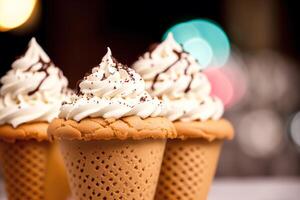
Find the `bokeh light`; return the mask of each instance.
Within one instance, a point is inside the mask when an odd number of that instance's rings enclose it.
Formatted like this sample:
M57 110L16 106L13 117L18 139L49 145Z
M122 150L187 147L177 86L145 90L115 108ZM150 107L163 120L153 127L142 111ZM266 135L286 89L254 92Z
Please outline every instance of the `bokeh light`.
M284 127L279 115L274 111L270 109L259 109L255 110L249 111L239 119L239 123L237 125L237 131L243 134L237 134L238 143L241 149L245 154L254 158L265 158L273 156L280 152L283 144Z
M209 20L203 19L197 19L186 22L183 22L176 25L167 30L163 37L164 40L171 31L176 41L182 45L184 49L190 53L196 58L198 59L199 63L203 65L204 68L209 66L216 67L223 66L227 61L229 57L230 53L230 45L229 40L227 36L220 26L213 22Z
M297 92L300 81L298 77L299 71L298 67L293 61L286 57L276 52L272 51L266 51L258 53L249 55L247 58L248 71L248 75L250 86L248 92L246 101L250 104L254 106L264 106L271 105L275 106L278 111L285 113L289 113L294 112L297 107L298 103L300 99L299 93ZM255 97L255 101L253 101L253 97Z
M179 44L184 45L185 42L191 39L200 37L199 33L196 27L191 24L183 22L184 23L180 23L173 26L169 29L166 32L163 37L165 40L170 32L172 33L174 38Z
M210 64L213 58L213 53L211 48L209 44L204 40L200 38L194 38L187 40L183 45L183 47L184 49L195 57L203 68L204 68Z
M290 122L289 130L290 138L292 139L293 143L295 143L298 147L300 150L300 111L296 113L293 117Z
M242 100L245 96L247 92L249 85L248 76L247 78L248 71L246 68L245 64L241 56L238 52L234 51L233 51L230 56L229 60L227 62L224 67L220 68L220 69L228 79L230 82L233 88L233 95L231 99L227 104L227 108L235 105L242 102Z
M245 64L241 59L239 54L233 51L228 61L224 67L220 68L208 68L202 71L207 77L211 84L212 89L211 91L211 95L219 97L223 102L226 108L228 109L233 106L239 103L244 97L246 93L248 86L247 72L245 68Z
M25 23L30 17L34 9L37 2L37 0L0 0L0 31L7 31L18 27Z
M207 77L211 84L212 90L211 89L211 94L212 96L216 96L221 99L225 106L229 105L231 102L233 97L234 91L233 85L229 79L224 72L217 68L210 68L203 71L203 72Z
M229 57L230 53L230 45L229 40L226 34L222 28L214 22L210 20L204 19L197 19L187 22L193 25L198 31L202 38L206 40L210 45L213 51L214 56L212 64L212 66L221 66L225 64Z

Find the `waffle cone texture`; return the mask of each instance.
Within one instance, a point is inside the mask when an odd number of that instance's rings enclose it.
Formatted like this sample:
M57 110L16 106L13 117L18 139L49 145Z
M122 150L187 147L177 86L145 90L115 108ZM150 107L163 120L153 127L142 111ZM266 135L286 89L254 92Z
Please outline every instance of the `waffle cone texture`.
M233 129L231 125L228 121L222 119L218 121L194 122L190 122L186 123L182 122L175 122L174 124L177 130L178 138L180 139L171 139L167 142L160 175L155 197L155 200L206 200L209 189L214 176L222 144L224 139L232 139L233 135Z
M24 124L16 128L14 128L8 125L0 126L0 142L1 166L3 171L7 196L9 200L19 200L23 199L38 200L51 200L55 199L60 200L65 200L70 193L64 165L63 165L61 156L58 151L58 146L53 143L50 143L47 139L47 123L33 123L29 124Z
M153 200L162 162L166 139L176 137L176 132L173 124L163 117L142 119L135 116L133 117L126 117L118 120L112 119L92 118L88 118L78 122L70 120L58 119L53 121L49 128L48 132L51 138L60 140L61 149L65 162L67 168L73 196L75 200L126 199Z

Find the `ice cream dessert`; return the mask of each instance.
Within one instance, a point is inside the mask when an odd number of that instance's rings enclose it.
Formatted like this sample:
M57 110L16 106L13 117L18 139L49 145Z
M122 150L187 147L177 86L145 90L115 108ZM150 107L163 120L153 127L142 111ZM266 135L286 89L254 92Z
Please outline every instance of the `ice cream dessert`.
M70 103L65 102L62 107L60 115L61 118L70 119L74 119L75 121L79 121L87 117L98 117L120 119L118 118L129 116L137 116L144 119L148 117L153 117L162 116L163 112L165 112L164 105L156 98L150 96L145 90L145 84L142 78L130 68L117 62L112 56L109 48L107 53L102 60L99 66L92 69L92 73L84 78L79 84L80 90L77 96L74 97Z
M109 48L98 67L94 67L91 72L80 81L77 93L68 101L63 103L59 117L51 123L48 132L51 138L60 140L61 147L67 167L74 199L117 199L121 198L128 199L153 199L157 183L165 145L165 139L175 137L176 133L172 123L162 116L166 112L165 105L159 100L146 92L144 80L132 69L118 62L112 55Z
M57 199L62 199L66 198L67 186L67 181L62 175L59 184L53 184L50 177L64 170L62 165L59 161L59 155L51 153L55 150L55 146L48 141L47 129L50 122L58 115L61 104L68 94L67 86L68 82L59 68L57 68L33 37L29 43L28 48L24 55L16 59L12 64L12 69L5 74L1 79L0 98L0 134L2 162L8 197L9 200L18 199L50 199L54 197ZM53 164L57 166L57 173L48 172L48 166ZM57 189L58 196L50 192L53 188Z
M25 54L12 63L12 68L6 75L1 78L1 82L2 86L0 90L0 125L9 124L15 128L21 124L36 121L43 122L51 122L54 118L58 116L59 110L62 102L65 97L68 82L60 69L56 67L34 38L29 43L28 49Z
M168 140L156 196L155 199L205 199L214 173L222 141L233 137L233 129L229 122L221 118L224 111L224 106L220 99L210 95L211 89L210 83L201 70L201 66L193 56L183 50L183 48L176 42L170 33L166 40L142 56L133 64L133 68L140 74L145 81L147 90L150 94L158 97L164 101L168 107L165 116L174 123L179 138L185 140Z
M142 76L146 83L146 87L150 94L160 97L166 101L169 107L166 117L172 121L181 121L185 122L198 120L203 121L210 119L216 120L221 118L224 110L222 102L216 97L210 96L211 87L209 82L205 75L202 73L201 68L197 62L189 53L185 52L182 48L173 38L171 34L166 38L167 39L150 52L146 52L139 60L134 63L133 68Z

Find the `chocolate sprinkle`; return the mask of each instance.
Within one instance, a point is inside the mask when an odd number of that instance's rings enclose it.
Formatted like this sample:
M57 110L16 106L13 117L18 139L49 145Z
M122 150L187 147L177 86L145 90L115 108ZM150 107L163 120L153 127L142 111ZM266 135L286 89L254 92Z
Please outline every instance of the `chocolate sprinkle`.
M145 102L147 100L147 96L143 96L140 98L140 102Z

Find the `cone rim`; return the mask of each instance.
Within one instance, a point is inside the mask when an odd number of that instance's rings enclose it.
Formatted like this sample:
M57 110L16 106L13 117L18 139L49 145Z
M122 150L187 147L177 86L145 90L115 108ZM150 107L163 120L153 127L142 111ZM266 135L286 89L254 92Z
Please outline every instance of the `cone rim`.
M57 139L76 140L84 140L88 141L93 140L105 140L120 139L118 140L132 139L137 140L149 138L156 139L175 138L177 135L176 130L174 126L170 121L163 117L151 117L144 119L137 116L132 116L119 119L89 118L84 119L78 122L73 120L59 119L55 119L50 125L48 129L48 134L51 140Z
M48 141L47 129L50 123L46 122L31 122L33 123L28 123L22 124L15 128L11 125L9 124L5 124L0 126L0 141L2 141L12 143L16 142L18 140L35 140L39 142L44 141Z
M178 121L174 122L174 125L176 129L178 136L178 138L182 139L195 138L201 138L211 142L212 141L217 140L221 140L225 139L229 140L233 139L234 135L234 130L232 125L228 120L224 119L223 119L218 120L196 121L188 122L184 122Z

